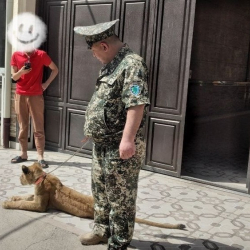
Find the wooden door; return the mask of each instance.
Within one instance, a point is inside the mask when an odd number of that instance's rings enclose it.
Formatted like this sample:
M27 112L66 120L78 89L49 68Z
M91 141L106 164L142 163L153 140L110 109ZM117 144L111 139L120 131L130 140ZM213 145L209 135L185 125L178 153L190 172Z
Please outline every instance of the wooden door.
M98 72L102 66L92 55L91 51L88 51L84 38L74 34L73 27L81 25L90 25L119 18L120 22L116 27L116 31L121 40L129 44L132 49L145 58L150 70L150 77L149 84L151 96L151 105L149 109L145 134L147 142L147 153L145 168L159 172L169 173L180 176L181 161L188 78L195 4L195 0L79 0L48 0L44 1L39 0L37 12L45 21L48 26L48 38L44 48L59 67L60 72L57 80L53 82L46 92L45 97L46 109L45 113L46 145L47 149L72 152L80 148L83 135L83 128L85 112L93 91ZM91 144L82 149L82 155L91 156Z
M55 0L49 0L45 1L38 1L37 12L43 19L48 27L48 37L44 48L59 67L59 76L51 85L47 90L45 94L45 115L46 149L62 151L75 151L81 147L81 140L83 137L83 129L85 112L93 92L98 73L102 65L92 56L92 52L88 50L84 37L75 34L72 29L76 26L87 25L91 25L112 20L119 18L120 22L116 27L116 33L129 44L131 48L141 55L145 57L147 45L149 9L150 1L112 0L67 0L63 1ZM81 153L86 156L91 155L91 145L86 145L83 149Z
M178 176L180 176L181 168L184 127L189 73L189 69L194 18L195 6L195 1L189 0L165 0L160 1L156 1L155 7L154 24L153 50L151 62L150 79L151 107L150 106L147 124L147 144L146 169Z

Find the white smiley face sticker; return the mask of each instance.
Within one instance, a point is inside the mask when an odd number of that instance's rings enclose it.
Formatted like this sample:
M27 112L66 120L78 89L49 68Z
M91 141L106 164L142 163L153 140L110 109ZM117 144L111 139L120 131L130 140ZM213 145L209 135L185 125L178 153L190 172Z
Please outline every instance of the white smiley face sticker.
M9 41L16 50L25 52L29 52L40 47L40 46L46 39L46 31L47 29L45 23L37 16L31 13L21 13L13 18L13 20L9 23L8 28L8 39Z

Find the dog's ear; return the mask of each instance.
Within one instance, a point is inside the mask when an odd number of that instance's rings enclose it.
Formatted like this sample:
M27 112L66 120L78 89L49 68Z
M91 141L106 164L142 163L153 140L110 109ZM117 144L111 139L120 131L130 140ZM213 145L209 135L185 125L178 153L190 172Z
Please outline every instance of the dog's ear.
M22 169L23 173L25 174L29 174L30 170L29 172L29 168L24 165L23 164Z

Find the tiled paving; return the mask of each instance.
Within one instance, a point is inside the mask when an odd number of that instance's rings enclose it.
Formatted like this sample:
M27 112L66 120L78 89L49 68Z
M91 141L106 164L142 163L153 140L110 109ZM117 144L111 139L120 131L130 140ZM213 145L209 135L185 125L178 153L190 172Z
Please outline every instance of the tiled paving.
M246 181L248 166L249 149L249 145L243 148L239 147L238 151L232 148L232 144L235 145L231 141L227 143L227 142L220 143L219 141L213 142L215 141L209 142L208 139L201 141L194 137L186 146L184 150L183 156L182 167L182 176L187 176L200 179L223 187L230 188L244 192L247 192Z
M248 160L248 152L243 155L227 155L223 156L212 153L204 155L202 154L195 154L197 155L188 154L184 155L183 160L183 164L182 175L197 178L203 180L228 188L233 188L243 192L247 192L246 183L247 172Z
M136 224L133 241L131 243L130 249L152 250L192 250L209 249L214 250L221 249L225 250L236 249L250 250L250 196L245 194L235 192L217 188L206 185L150 172L142 170L140 176L137 204L137 217L151 220L157 222L182 223L186 224L187 230L183 231L157 228ZM33 187L20 186L19 177L21 173L21 164L14 165L10 163L10 159L17 155L19 151L12 149L0 149L0 202L13 195L24 195L33 192ZM63 184L85 194L91 194L90 184L91 164L91 159L75 156L71 160L53 172L60 179ZM50 211L47 213L40 213L20 211L32 217L45 217L47 223L59 225L69 231L78 234L90 231L93 226L92 220L75 217L58 211ZM51 167L46 172L53 170L71 156L69 155L56 152L46 151L45 156ZM26 165L31 165L36 159L36 152L30 150L29 155L29 160Z

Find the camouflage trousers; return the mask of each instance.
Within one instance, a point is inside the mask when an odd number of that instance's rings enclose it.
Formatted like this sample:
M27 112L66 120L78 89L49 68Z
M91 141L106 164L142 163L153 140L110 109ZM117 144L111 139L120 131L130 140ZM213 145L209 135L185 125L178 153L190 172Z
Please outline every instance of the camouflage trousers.
M94 143L93 146L92 169L92 191L94 199L94 227L93 232L100 236L105 236L109 238L108 249L121 250L125 250L132 239L134 227L136 208L136 204L138 181L139 174L145 154L145 142L141 140L136 140L136 155L127 160L122 160L119 155L119 143L109 144L104 144Z

